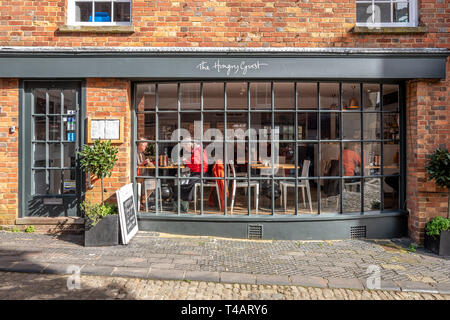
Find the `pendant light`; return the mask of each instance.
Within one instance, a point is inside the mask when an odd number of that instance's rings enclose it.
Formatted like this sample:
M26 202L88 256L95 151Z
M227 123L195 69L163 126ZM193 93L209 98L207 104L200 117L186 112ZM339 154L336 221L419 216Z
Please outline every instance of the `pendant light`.
M348 109L357 109L359 108L359 104L358 100L355 96L354 91L356 86L354 85L352 86L353 92L351 100L350 98Z

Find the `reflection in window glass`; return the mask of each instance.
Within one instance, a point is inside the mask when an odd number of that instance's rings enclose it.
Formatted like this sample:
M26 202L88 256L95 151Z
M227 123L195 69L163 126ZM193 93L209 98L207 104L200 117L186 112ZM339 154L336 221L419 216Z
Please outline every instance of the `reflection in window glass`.
M320 108L323 109L339 110L340 108L340 103L339 84L337 83L320 83Z
M137 175L135 182L144 185L145 176L149 177L147 199L140 202L140 209L147 214L161 213L186 214L246 215L251 214L266 215L321 214L334 213L353 214L362 211L378 211L399 207L395 181L399 181L400 168L399 163L400 138L399 85L372 83L297 83L297 111L291 105L295 106L295 82L241 82L226 83L218 82L141 83L136 85L136 119L134 123L137 135L136 148L140 149L143 140L151 140L138 155ZM180 167L166 159L176 147L178 137L172 137L179 124L196 141L184 142L175 160L184 159ZM201 179L200 172L190 170L186 161L192 159L208 164ZM36 117L36 125L45 133L46 120L54 126L60 117ZM67 156L69 144L64 143L64 166L73 162ZM145 159L150 160L147 167L138 166ZM200 103L203 99L204 110L200 112ZM322 110L316 109L320 98ZM224 145L221 140L225 135L228 139ZM221 201L226 186L227 196ZM381 202L384 196L387 200L386 206ZM179 104L181 113L175 112ZM45 150L45 143L38 147ZM160 106L156 113L156 102ZM248 111L249 96L251 105ZM220 135L215 136L213 130Z
M92 17L92 2L75 2L75 21L78 22L87 22L91 21Z
M250 87L251 95L251 109L271 109L271 83L269 82L264 83L254 82L256 83L251 83Z
M318 87L317 83L306 83L300 82L302 83L297 83L298 105L298 109L311 109L313 110L318 108Z
M114 5L114 21L117 22L128 22L131 20L130 17L130 3L128 2L115 2Z
M111 2L103 2L95 1L94 5L95 9L95 15L94 22L111 22L111 15L112 17L111 11L112 9ZM89 20L92 21L92 20L93 19Z

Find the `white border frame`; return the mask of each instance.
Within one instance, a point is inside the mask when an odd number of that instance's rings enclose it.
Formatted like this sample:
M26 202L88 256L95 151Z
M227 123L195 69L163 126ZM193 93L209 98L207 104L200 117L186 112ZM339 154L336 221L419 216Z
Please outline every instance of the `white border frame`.
M133 184L131 183L124 186L116 191L116 195L118 204L118 210L121 234L123 244L128 244L129 242L138 231L138 225L136 209L134 194L133 189ZM127 232L126 221L123 209L123 202L130 197L131 195L133 199L133 206L135 214L136 224L135 228L133 228L129 234Z
M403 2L409 2L409 15L410 21L406 23L399 22L379 23L374 22L370 23L356 22L356 26L369 27L379 28L382 27L418 27L418 0L356 0L356 4L361 3L368 3L372 2L372 5L375 5L376 2L382 3ZM393 19L393 11L391 11L391 22ZM355 13L356 16L356 10ZM373 14L372 17L373 19Z
M128 26L132 24L132 0L74 0L68 0L67 15L67 25L76 26ZM75 22L75 2L92 2L94 6L94 1L103 2L112 2L111 15L112 20L114 16L114 7L113 2L121 2L130 3L130 22ZM94 12L94 7L93 9Z

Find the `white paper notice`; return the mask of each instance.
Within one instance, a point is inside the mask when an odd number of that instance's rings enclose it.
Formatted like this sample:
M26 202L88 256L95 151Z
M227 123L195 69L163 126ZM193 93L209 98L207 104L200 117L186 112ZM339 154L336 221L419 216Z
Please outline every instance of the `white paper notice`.
M105 127L105 132L104 139L119 140L120 138L120 120L108 120L104 122L106 123Z
M105 133L105 121L103 120L92 120L91 123L91 138L92 140L97 139L104 139Z

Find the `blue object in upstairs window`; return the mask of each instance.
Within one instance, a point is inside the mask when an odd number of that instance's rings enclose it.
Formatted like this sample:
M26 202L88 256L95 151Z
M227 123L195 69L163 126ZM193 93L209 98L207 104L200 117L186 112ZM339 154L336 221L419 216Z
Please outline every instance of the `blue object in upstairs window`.
M108 13L109 12L96 12L95 15L94 22L111 22L111 18ZM89 22L92 22L92 16L89 16Z

